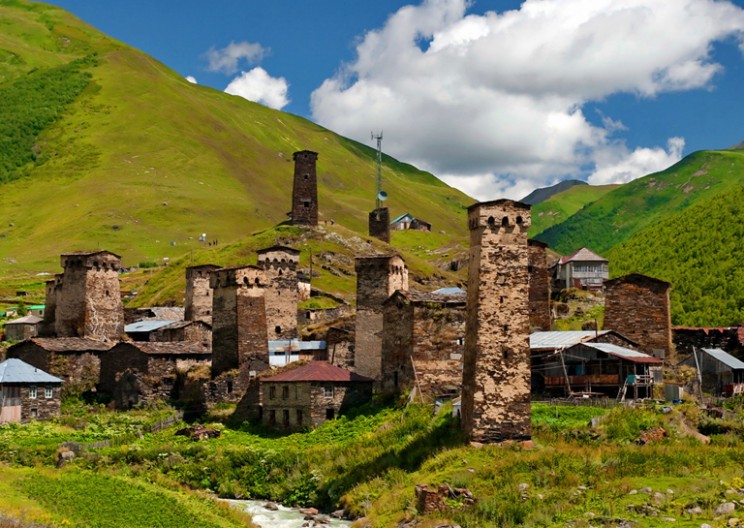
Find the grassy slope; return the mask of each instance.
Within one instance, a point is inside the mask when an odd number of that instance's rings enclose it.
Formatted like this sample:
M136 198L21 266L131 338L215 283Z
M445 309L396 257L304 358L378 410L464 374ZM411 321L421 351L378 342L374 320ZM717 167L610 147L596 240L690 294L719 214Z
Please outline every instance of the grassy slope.
M34 67L52 66L97 51L100 65L89 70L94 81L61 119L43 133L39 142L48 161L31 169L32 177L3 185L0 218L0 274L8 276L21 270L56 271L59 252L102 247L122 254L127 265L163 257L179 257L195 246L198 234L206 231L209 239L230 242L283 221L290 206L293 151L304 149L319 151L318 171L321 219L331 219L355 231L366 232L367 211L374 206L374 152L370 148L341 137L302 118L279 112L187 81L154 59L104 36L59 9L36 3L0 1L0 18L4 26L0 46L16 59L3 62L0 71L7 80ZM447 244L465 239L465 208L472 200L428 174L385 156L383 174L393 216L408 210L432 222Z
M532 224L528 233L532 238L547 229L566 220L584 207L600 198L609 192L619 187L619 185L592 186L588 185L576 185L551 197L547 200L532 207Z
M640 178L622 186L585 207L565 221L548 229L536 237L563 254L568 254L584 245L601 254L647 228L652 228L666 216L683 210L702 200L710 198L744 182L744 151L702 151L691 154L667 170Z

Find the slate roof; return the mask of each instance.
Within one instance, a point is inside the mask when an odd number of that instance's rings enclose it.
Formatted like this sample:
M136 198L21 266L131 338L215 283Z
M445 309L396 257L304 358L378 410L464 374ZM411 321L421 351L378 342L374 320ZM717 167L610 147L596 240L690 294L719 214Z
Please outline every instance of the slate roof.
M19 359L11 358L0 363L0 384L9 383L62 383L63 380L47 373Z
M616 357L636 363L649 364L663 364L662 360L646 354L630 349L609 343L581 343L581 345L597 350Z
M102 341L86 338L68 337L62 338L32 338L12 346L10 350L16 347L20 347L26 343L31 342L47 351L58 352L78 352L101 351L106 351L110 349L114 346L115 342L109 341Z
M332 365L324 361L314 361L299 367L268 378L261 379L261 382L349 382L373 382L373 379L354 373L346 369Z
M744 362L735 357L720 349L713 349L703 348L702 350L709 355L730 368L736 370L740 369L744 369Z
M126 325L124 329L125 333L145 333L154 331L168 326L178 321L172 320L144 320Z
M131 346L148 355L211 355L211 351L207 345L199 342L175 341L171 342L131 342L121 343L116 346Z
M8 325L37 324L43 321L43 319L39 317L32 314L30 314L20 318L6 322L6 326Z
M587 248L582 248L569 256L565 256L560 259L560 264L565 264L569 262L608 262L608 260L593 252Z

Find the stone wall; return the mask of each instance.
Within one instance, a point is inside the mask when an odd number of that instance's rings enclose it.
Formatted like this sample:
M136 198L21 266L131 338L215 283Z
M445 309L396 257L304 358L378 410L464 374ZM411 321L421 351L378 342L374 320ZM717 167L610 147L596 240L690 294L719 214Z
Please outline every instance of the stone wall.
M531 332L538 331L549 331L551 326L550 307L550 286L547 262L546 244L535 240L528 240L529 258L528 270L529 274L529 296L530 318L530 328Z
M314 359L327 361L333 365L341 367L355 372L355 365L354 361L355 353L355 333L353 329L349 330L342 328L332 327L328 329L326 336L326 351L323 357L317 357Z
M369 235L385 242L389 243L390 239L390 220L389 209L385 207L381 207L370 212L368 218L368 223Z
M408 291L408 271L403 259L396 255L361 257L356 258L357 288L356 298L357 304L355 338L355 371L360 374L380 381L382 370L381 364L383 321L382 304L397 290Z
M263 270L252 266L216 270L210 274L210 284L213 290L212 365L212 376L215 377L228 370L239 369L247 373L258 372L269 368L268 336L266 325L265 290L268 283Z
M530 209L528 205L508 200L474 204L468 210L468 220L471 237L464 366L463 372L462 419L464 432L475 442L496 442L508 439L526 439L531 437L530 410L529 291L527 230L530 225Z
M740 359L744 359L744 326L732 327L707 328L683 327L676 327L672 329L673 344L677 355L682 356L686 356L692 354L692 348L719 348L731 354Z
M641 351L662 359L672 352L671 314L669 298L670 284L654 278L638 274L632 274L605 281L605 305L604 328L614 330L638 343Z
M55 322L55 318L57 302L60 293L63 278L63 274L55 274L54 279L46 281L45 292L45 307L43 321L39 327L39 335L46 337L54 336L56 327Z
M175 325L172 327L165 327L155 331L150 334L149 341L154 342L177 342L181 341L199 343L205 343L211 347L212 333L211 326L201 321L194 321Z
M265 291L266 321L268 334L272 340L283 339L292 339L298 336L297 306L299 301L298 276L297 274L300 252L291 248L276 246L258 252L258 264L264 271L269 284Z
M293 154L294 164L295 162L292 201L292 225L299 225L318 226L318 201L317 186L316 163L318 156L317 152L305 151L300 151Z
M212 321L212 291L210 287L209 278L211 272L220 268L219 266L208 264L205 265L193 266L186 268L186 286L184 307L185 311L184 315L184 319L188 321L201 321L211 325Z
M21 421L26 422L38 420L44 420L60 416L61 396L61 385L58 383L49 385L43 384L33 385L35 388L35 396L32 397L31 385L20 385L21 409ZM46 394L47 387L51 389L51 397L47 399Z

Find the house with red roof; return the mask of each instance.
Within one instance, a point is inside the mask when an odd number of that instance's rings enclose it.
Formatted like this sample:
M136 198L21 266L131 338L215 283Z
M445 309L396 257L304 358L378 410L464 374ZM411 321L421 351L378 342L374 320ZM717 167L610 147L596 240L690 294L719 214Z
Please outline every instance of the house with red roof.
M314 361L273 376L261 378L262 404L262 423L268 427L285 430L293 430L318 426L328 419L332 419L348 410L371 400L374 380L329 363L325 361Z
M604 281L609 278L609 263L607 259L584 247L570 255L562 257L554 264L553 270L556 285L559 289L568 288L595 289L601 289Z

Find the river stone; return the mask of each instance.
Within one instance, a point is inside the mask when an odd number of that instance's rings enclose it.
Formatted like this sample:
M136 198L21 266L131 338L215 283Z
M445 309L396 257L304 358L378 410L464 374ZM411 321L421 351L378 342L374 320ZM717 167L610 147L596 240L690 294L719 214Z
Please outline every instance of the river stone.
M727 502L718 506L714 512L716 516L725 515L729 514L734 512L736 508L735 504L731 502Z
M273 511L277 511L278 509L278 505L272 502L268 502L270 503L266 503L263 507L268 510Z

